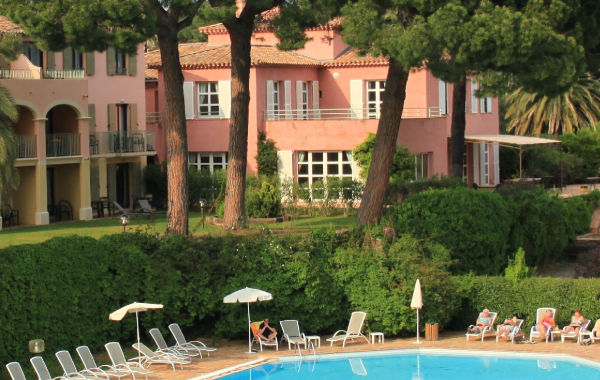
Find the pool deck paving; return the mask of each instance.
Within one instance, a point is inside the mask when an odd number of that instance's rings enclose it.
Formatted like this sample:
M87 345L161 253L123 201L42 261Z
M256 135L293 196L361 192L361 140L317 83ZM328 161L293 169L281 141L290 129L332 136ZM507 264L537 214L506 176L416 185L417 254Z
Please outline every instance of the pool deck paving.
M581 358L592 360L600 363L600 343L584 346L580 345L571 339L561 343L560 339L547 343L539 341L535 344L512 344L508 341L496 342L494 337L489 337L483 342L479 340L472 340L466 342L464 333L456 332L445 332L440 334L439 341L426 341L421 337L422 344L414 344L415 338L385 338L385 343L368 344L365 340L357 340L348 343L343 349L340 342L331 347L324 337L321 338L321 347L316 347L317 355L336 353L343 353L398 349L438 349L479 350L535 353L566 354ZM212 353L210 357L204 355L204 359L194 359L192 364L187 364L182 370L179 366L175 373L170 366L154 365L149 368L155 372L149 376L149 380L184 380L196 378L204 378L204 375L231 367L239 366L247 362L260 361L266 362L275 360L283 356L298 356L297 352L288 349L287 343L280 346L279 352L272 347L266 347L263 351L256 354L246 354L248 343L241 341L227 341L221 343L217 351ZM312 350L303 350L303 355L312 355ZM252 348L257 349L256 344Z

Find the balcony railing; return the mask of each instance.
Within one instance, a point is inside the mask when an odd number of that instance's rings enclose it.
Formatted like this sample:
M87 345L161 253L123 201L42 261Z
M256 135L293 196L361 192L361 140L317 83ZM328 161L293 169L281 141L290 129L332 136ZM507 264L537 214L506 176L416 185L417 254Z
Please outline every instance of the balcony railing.
M156 152L154 131L110 131L108 132L98 132L90 134L90 154L95 155L129 153L139 153Z
M46 157L53 157L76 156L81 155L80 133L61 133L59 134L46 134Z
M45 79L85 79L85 74L84 70L52 70L30 69L18 69L16 70L0 70L0 79L32 79L37 80L42 78Z
M84 70L43 70L43 78L46 79L85 79L85 74Z
M36 146L37 139L37 135L16 135L17 147L18 147L17 154L17 159L37 158L37 144Z
M162 123L163 119L163 115L162 112L146 112L146 120L147 124L158 124Z
M289 120L339 120L356 119L360 120L365 119L380 119L380 110L376 108L350 108L346 109L303 109L281 110L266 110L264 116L266 121ZM420 108L403 108L402 118L408 119L437 118L443 116L440 107L424 107Z
M0 79L40 79L40 74L39 70L29 70L25 69L13 70L8 70L4 69L0 71Z

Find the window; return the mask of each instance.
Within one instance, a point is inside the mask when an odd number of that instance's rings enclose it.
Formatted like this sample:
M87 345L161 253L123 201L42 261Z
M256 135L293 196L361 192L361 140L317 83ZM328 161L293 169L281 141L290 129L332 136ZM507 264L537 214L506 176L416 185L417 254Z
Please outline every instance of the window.
M439 102L440 112L443 116L448 114L448 85L445 81L439 80Z
M119 51L115 51L115 61L116 65L115 72L116 75L126 75L127 73L127 63L126 56L123 52ZM75 54L72 56L75 57Z
M489 185L489 145L487 144L483 144L483 157L481 157L482 161L482 169L481 178L482 182L481 185Z
M80 52L74 49L72 49L72 69L75 70L82 70L84 69L83 58L83 53Z
M189 153L189 168L197 170L204 170L209 171L213 174L215 170L221 170L227 168L228 158L228 153Z
M317 181L325 181L326 177L330 176L334 176L342 178L347 177L352 178L353 171L352 166L353 159L352 156L352 151L330 152L314 152L300 151L297 156L298 160L298 183L311 185Z
M129 128L128 127L128 105L126 104L118 104L117 107L117 116L118 130L122 132L126 132Z
M468 180L468 155L467 146L465 143L463 154L463 172L462 177L463 181L467 182Z
M367 96L367 115L369 119L380 119L380 114L381 106L383 98L383 93L385 89L385 81L368 81L366 90Z
M304 120L308 119L308 104L309 100L308 89L308 83L306 82L302 82L301 87L301 92L300 90L301 98L299 104L299 115L298 119L302 119Z
M481 99L481 112L484 113L492 113L492 98L490 97L486 97Z
M22 47L22 51L23 55L27 57L32 64L38 67L42 67L43 63L43 52L38 49L32 42L24 42Z
M415 181L420 179L429 177L429 153L420 153L415 155Z
M198 98L199 108L198 115L201 117L220 117L219 105L218 82L200 82L198 85Z

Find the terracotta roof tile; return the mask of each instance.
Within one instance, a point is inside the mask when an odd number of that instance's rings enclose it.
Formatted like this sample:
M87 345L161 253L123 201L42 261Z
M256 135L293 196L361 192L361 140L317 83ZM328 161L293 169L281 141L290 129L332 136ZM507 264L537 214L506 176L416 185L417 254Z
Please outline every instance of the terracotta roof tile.
M378 66L388 66L388 59L384 57L374 57L370 55L366 55L362 56L358 54L358 50L356 49L349 48L335 59L330 61L324 62L324 67L355 67Z
M265 14L262 19L256 21L255 24L254 33L267 32L273 32L273 29L271 25L270 20L273 16L269 14ZM222 23L219 23L201 27L198 29L200 33L211 35L227 34L228 33L226 29ZM325 24L306 29L307 31L328 30L336 29L340 27L341 23L341 18L335 18Z
M23 33L23 29L17 24L8 19L8 18L4 16L0 16L0 33L5 34L21 34Z
M147 80L154 81L158 79L158 69L145 69L145 79Z

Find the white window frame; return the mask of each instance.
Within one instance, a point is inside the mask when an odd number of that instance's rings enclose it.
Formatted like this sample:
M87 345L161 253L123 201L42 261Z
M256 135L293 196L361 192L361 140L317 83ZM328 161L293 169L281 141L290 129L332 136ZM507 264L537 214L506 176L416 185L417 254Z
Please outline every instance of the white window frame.
M367 119L380 119L381 109L383 98L383 93L385 90L385 80L378 80L374 81L365 81L365 102L367 114ZM372 93L376 94L374 100L370 100L368 96ZM371 84L375 84L373 88L369 88Z
M352 151L297 151L296 156L297 160L296 164L297 174L297 182L301 183L301 179L306 179L306 181L302 181L302 183L307 182L311 187L314 182L318 180L326 181L327 177L331 177L335 176L341 178L353 178L354 167L353 163L354 163ZM323 165L323 174L313 174L313 165ZM329 165L335 165L338 164L338 173L329 173ZM300 174L300 169L301 165L308 165L308 174ZM313 161L313 155L323 154L323 161ZM329 155L337 153L337 159L333 160L329 160ZM344 165L348 165L351 173L344 173ZM307 154L307 161L302 161L303 155ZM344 152L347 156L349 161L344 161Z
M279 120L280 118L280 112L281 108L280 99L280 91L281 87L280 82L274 81L273 82L273 88L272 92L273 96L273 119L275 120Z
M299 114L299 119L305 120L308 119L309 100L308 87L308 82L302 82L301 87L301 92L300 90L301 95L300 104L301 107L299 111L300 115Z
M198 170L198 171L208 169L212 174L216 170L226 170L228 163L228 152L217 153L197 152L190 152L188 156L189 157L188 162L189 162L188 167ZM222 162L219 163L215 162L215 158L220 158ZM208 162L202 162L202 158L205 158L208 157Z
M219 82L212 81L206 81L204 82L197 82L198 106L197 108L198 112L198 118L220 118L221 114L219 100L220 102L219 93ZM212 102L211 96L216 96L217 100L216 104ZM208 107L208 111L202 111L202 107ZM202 103L203 97L205 95L206 103ZM206 84L206 92L202 87Z
M115 50L115 75L127 75L127 55L122 52L118 50Z
M419 180L425 178L429 178L429 162L430 160L429 153L419 153L414 155L415 163L415 180Z
M487 144L483 144L483 157L481 157L482 161L483 173L481 173L481 184L484 185L489 185L490 176L489 169L489 162L490 162L489 158L490 152L489 148L489 144L485 143Z

